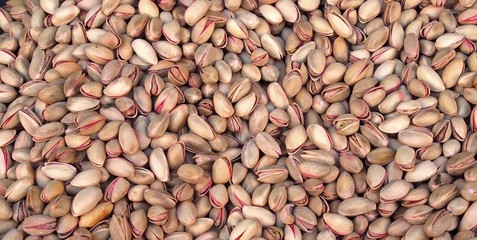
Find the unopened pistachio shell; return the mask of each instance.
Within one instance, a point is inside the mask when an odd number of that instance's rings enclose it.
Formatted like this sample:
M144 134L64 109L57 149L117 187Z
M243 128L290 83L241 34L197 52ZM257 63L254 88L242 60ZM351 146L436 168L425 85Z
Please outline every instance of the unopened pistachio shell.
M355 216L363 214L372 211L376 209L376 204L372 201L370 199L358 197L354 197L344 200L338 207L338 212L346 216Z
M5 239L135 239L196 240L214 239L273 240L372 239L475 239L477 160L477 80L477 14L474 0L408 0L404 1L300 0L137 0L27 1L9 0L0 11L0 193L0 235Z

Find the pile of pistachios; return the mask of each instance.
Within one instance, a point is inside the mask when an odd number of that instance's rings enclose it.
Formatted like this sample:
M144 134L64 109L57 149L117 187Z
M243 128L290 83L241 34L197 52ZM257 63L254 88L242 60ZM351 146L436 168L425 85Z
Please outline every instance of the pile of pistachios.
M134 239L163 240L351 240L374 239L399 240L477 240L477 234L477 39L477 1L472 0L8 0L0 13L0 240L130 240Z

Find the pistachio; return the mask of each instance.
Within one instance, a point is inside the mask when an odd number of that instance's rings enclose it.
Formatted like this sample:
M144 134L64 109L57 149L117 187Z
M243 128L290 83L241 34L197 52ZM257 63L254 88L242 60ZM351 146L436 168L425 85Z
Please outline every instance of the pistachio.
M477 37L475 0L434 0L378 1L330 0L326 2L301 0L159 0L84 0L80 1L36 0L23 1L11 0L0 11L0 219L0 234L5 239L59 238L64 239L314 239L469 239L475 236L476 195L477 111L476 83L477 57L475 42Z
M82 190L74 197L71 209L73 215L76 216L80 216L88 212L94 208L102 197L102 193L100 189L96 187L89 187Z
M369 199L360 197L352 197L343 201L338 207L338 212L343 215L346 216L355 216L367 213L376 209L376 204Z
M344 216L336 213L325 213L322 218L323 223L325 227L334 233L338 235L346 235L350 234L353 230L353 222Z
M23 230L28 234L35 236L44 236L49 234L55 231L57 226L57 222L56 219L45 215L33 215L26 218L23 224Z

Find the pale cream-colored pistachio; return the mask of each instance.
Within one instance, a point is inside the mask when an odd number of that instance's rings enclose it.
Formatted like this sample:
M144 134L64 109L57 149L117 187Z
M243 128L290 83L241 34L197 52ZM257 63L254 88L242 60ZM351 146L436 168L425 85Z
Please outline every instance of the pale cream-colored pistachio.
M59 122L52 122L40 126L34 130L34 132L32 136L34 141L41 142L47 141L54 137L58 136L64 133L65 132L65 128L63 124Z
M86 187L93 186L97 184L101 181L101 174L100 170L96 169L92 169L86 170L79 173L71 180L71 185L72 185L76 187Z
M333 143L331 138L328 132L321 126L317 124L312 124L308 126L306 130L307 134L308 137L313 144L319 148L323 150L328 151L333 147Z
M166 39L168 41L174 44L178 44L180 41L181 29L179 23L175 20L171 20L163 25L163 35Z
M278 157L282 153L278 144L273 138L271 135L265 132L261 132L256 135L255 140L256 143L258 148L264 153L268 156L273 157Z
M262 5L260 8L260 12L269 23L274 24L278 24L282 22L283 21L283 17L279 10L275 7L271 5Z
M369 199L360 197L353 197L345 200L338 206L338 212L343 215L346 216L355 216L367 213L376 209L376 204Z
M199 136L207 140L211 140L215 138L216 134L212 128L205 120L201 118L196 114L190 114L188 118L188 124L192 131L198 135Z
M188 25L193 26L206 14L211 4L210 1L202 0L198 0L200 1L194 1L187 9L184 14L184 20Z
M213 225L213 220L209 218L198 218L195 223L185 228L186 232L190 233L191 234L196 237L208 231Z
M175 62L179 60L182 55L181 48L176 45L170 43L166 41L157 41L152 44L153 48L157 52L159 57L164 60L174 61ZM156 54L154 53L149 53L152 54Z
M3 197L0 201L0 205L2 208L1 207L0 218L3 220L7 220L11 218L13 214L12 208L11 207L8 203Z
M443 115L439 110L435 109L423 109L419 111L413 116L413 117L412 121L414 125L421 127L430 126L436 123L440 120L442 119Z
M304 177L309 178L320 178L326 175L327 175L330 170L331 169L327 166L323 164L317 163L319 162L309 161L303 161L299 163L297 167L300 172Z
M168 181L170 179L169 166L166 156L161 148L156 148L150 153L149 164L150 167L152 171L158 180L163 181Z
M287 149L287 151L293 153L298 151L300 147L304 144L307 139L307 136L305 128L301 125L297 125L288 132L285 141L285 146Z
M336 192L339 197L343 199L346 199L351 198L355 191L355 185L351 175L347 172L344 172L340 174L336 180Z
M126 123L124 123L120 126L119 130L118 139L122 149L124 153L131 154L132 154L136 153L139 149L139 142L136 131L132 128L130 124Z
M109 158L105 160L104 166L107 171L112 174L119 177L132 177L134 174L134 166L130 162L123 158L119 157L112 157L114 158Z
M165 133L170 122L170 114L166 112L162 112L158 115L153 114L150 116L150 120L148 125L146 131L147 136L151 138L157 138L161 136Z
M16 131L14 130L0 130L0 136L2 140L0 140L0 147L5 147L13 142L16 138Z
M240 117L242 117L250 115L256 107L258 103L259 100L257 96L254 92L251 92L245 96L236 103L234 107L234 112L235 116Z
M128 221L125 216L120 216L112 215L110 222L110 229L111 237L115 238L116 239L128 239L132 238L132 234L130 224L129 226Z
M424 161L424 162L416 164L413 170L407 172L404 178L406 181L411 182L419 182L427 180L434 175L437 171L437 166L433 163L430 161Z
M287 0L279 0L275 3L275 7L279 10L282 15L283 19L284 20L288 22L295 23L299 22L301 16L299 8L293 1Z
M277 108L280 108L285 109L289 104L286 94L286 93L282 87L277 83L271 83L267 88L267 93L270 100Z
M147 62L147 63L152 65L157 64L158 61L157 56L151 44L150 44L146 41L142 39L135 39L132 43L132 47L134 51L142 60Z
M10 64L14 62L16 57L16 55L10 51L5 49L1 49L0 52L1 59L0 63L3 64Z
M380 124L379 125L379 129L385 133L392 134L400 132L400 131L405 129L409 126L411 121L410 120L408 116L404 114L399 114L385 120Z
M188 201L183 201L185 202L180 203L177 208L177 217L180 222L186 226L190 226L190 225L194 224L197 218L197 207L192 202Z
M403 198L403 206L413 207L414 206L420 205L424 202L427 201L428 196L430 195L429 190L422 188L416 188L412 190Z
M436 39L435 45L437 49L442 49L447 47L454 48L455 48L461 44L463 40L464 36L464 35L457 33L445 33Z
M294 240L298 239L302 239L302 234L300 230L297 225L293 224L288 224L290 225L286 225L284 229L284 234L283 238L286 239Z
M309 208L304 206L296 206L293 210L294 215L296 216L296 220L295 222L298 228L306 233L312 233L318 221L316 216L313 211Z
M379 13L379 9L381 9L381 5L380 5L379 1L375 1L373 0L371 1L367 1L360 5L359 7L358 14L358 18L360 22L365 23L366 23L374 19Z
M252 204L256 206L265 206L268 200L268 197L270 193L271 189L271 185L269 184L262 184L255 188L255 189L252 195Z
M224 184L219 184L212 186L209 191L209 200L212 206L216 207L217 208L221 208L225 206L229 200L227 189Z
M465 230L469 230L475 228L475 222L474 222L471 220L474 213L475 214L477 208L477 204L473 203L467 210L463 216L460 223L460 229Z
M197 44L202 44L206 42L212 37L215 27L215 23L212 19L208 17L204 17L196 24L192 30L191 37L192 42L196 43Z
M23 198L27 195L28 189L32 184L32 179L31 179L27 177L22 178L15 181L10 185L9 185L4 194L5 197L8 202L14 202L18 201Z
M119 6L120 2L121 1L115 0L106 0L108 1L103 1L101 6L101 10L104 14L109 15Z
M314 50L309 56L315 56L315 59L308 59L310 65L309 67L310 75L313 77L318 77L322 73L320 80L323 84L329 84L338 82L345 75L347 70L345 65L339 62L330 63L326 68L322 63L325 62L325 57L323 53L319 53L315 54L313 53L322 52L318 50ZM314 62L321 58L323 59L318 62ZM318 64L318 66L314 66L313 67L314 63ZM323 55L317 59L316 56Z
M470 203L461 197L457 197L450 202L446 208L449 212L457 216L459 216L465 213L468 208L470 204Z
M57 8L51 17L51 22L56 26L64 25L69 23L80 14L80 10L78 7L74 5L69 5L71 6L64 6Z
M372 237L379 237L387 234L387 230L391 222L392 221L388 218L386 218L382 217L384 218L379 218L369 224L368 229L367 236Z
M169 219L169 215L167 209L166 209L160 205L154 205L148 209L147 216L148 220L153 223L156 224L163 224Z
M334 31L330 24L326 19L321 16L317 15L312 15L309 20L310 23L314 31L315 31L325 36L329 36L333 35Z
M79 216L83 215L91 210L96 206L103 196L103 194L100 188L96 187L87 187L77 193L73 200L71 208L71 211L74 216Z
M146 202L152 205L155 205L162 206L165 208L170 209L174 207L177 201L171 194L162 190L158 190L146 189L144 192L144 198Z
M23 237L21 231L16 229L12 229L10 230L6 233L5 233L4 237L10 239L16 240L18 239L22 239Z
M1 85L0 86L1 91L0 94L0 102L4 103L8 103L14 100L17 96L17 94L14 88L8 85L3 84Z
M407 128L409 129L402 130L398 135L398 140L406 144L411 147L426 147L432 144L432 140L433 136L432 132L422 128ZM417 139L420 141L415 141Z
M380 193L380 198L382 202L392 202L401 199L409 192L412 187L412 184L403 180L396 180L384 186Z
M397 150L395 156L395 161L398 167L405 171L412 171L414 168L416 160L416 155L415 150L406 145L401 145Z
M159 6L154 2L150 0L143 0L139 2L138 7L138 11L140 14L144 14L148 16L150 18L155 18L159 17Z
M420 65L417 69L416 73L418 78L428 85L432 91L440 92L444 90L445 88L441 78L440 77L436 72L429 67L428 66Z
M328 152L321 150L304 150L299 156L305 160L308 160L316 162L322 164L330 166L332 166L334 161L335 161L333 155Z
M468 182L464 184L461 190L461 194L464 199L470 201L472 201L476 198L475 195L476 184L473 182Z
M334 213L325 213L322 218L323 223L326 228L330 230L334 233L340 235L346 235L350 234L353 230L353 222L344 216L340 214Z
M316 48L316 44L313 42L309 42L298 48L292 55L292 56L291 60L295 62L303 62L308 56L311 52L312 51Z
M99 64L103 65L110 61L114 59L114 53L109 49L103 46L99 45L92 45L86 47L85 52L86 56L92 61Z
M396 108L396 113L402 114L411 115L420 110L421 108L421 104L417 101L413 100L409 100L398 104L398 105Z
M264 34L260 36L260 41L265 51L267 51L270 56L276 59L282 59L284 55L284 48L281 43L274 36L270 34Z
M288 171L285 167L277 165L269 165L271 166L266 166L256 171L257 176L258 176L257 180L261 182L268 183L278 183L284 181L288 176Z
M127 239L137 238L180 239L239 238L254 239L334 239L341 234L343 239L367 238L412 239L450 239L452 231L457 239L473 238L472 208L469 203L475 201L475 134L467 132L477 130L477 111L470 106L476 103L474 82L477 59L474 42L477 38L472 0L423 2L416 0L397 2L330 0L323 9L318 1L262 0L193 1L182 0L178 6L173 0L152 1L84 0L77 3L53 1L11 1L0 12L0 27L5 33L0 44L0 115L1 120L0 194L5 198L0 231L7 238L18 233L9 229L21 226L27 234L36 235L25 223L36 214L58 218L58 238ZM89 188L101 189L99 200L79 217L67 213L78 207L78 198ZM54 223L40 224L37 234L54 237ZM236 230L244 220L255 226L253 233ZM223 208L230 201L236 209ZM282 149L291 155L282 158Z
M41 169L44 174L53 179L56 179L62 181L68 181L72 179L73 179L76 174L76 168L70 164L57 162L48 162L50 163L45 163L45 164L42 169Z
M237 224L231 232L230 235L230 239L242 238L245 239L252 239L254 235L258 233L260 230L261 226L260 222L256 219L244 219Z
M327 13L326 17L328 20L331 26L335 32L337 34L341 37L346 38L351 37L351 36L353 32L352 26L349 21L338 12L334 9Z
M276 216L272 213L266 209L260 207L252 206L246 206L248 205L244 206L242 211L245 219L252 219L256 218L260 223L263 227L273 226L275 224L276 220Z
M403 218L398 218L398 219L392 222L389 226L389 233L395 235L404 235L406 232L412 225L409 223Z
M287 192L285 187L283 186L279 186L277 187L272 189L272 190L269 195L268 200L268 204L271 210L274 211L278 211L283 208L283 207L286 203L287 199Z
M135 211L130 214L131 232L134 237L141 237L144 233L148 225L148 223L146 215L146 211L144 209L140 209Z
M359 159L358 157L352 154L342 154L339 159L340 163L340 164L347 172L354 173L359 173L363 168L363 164Z

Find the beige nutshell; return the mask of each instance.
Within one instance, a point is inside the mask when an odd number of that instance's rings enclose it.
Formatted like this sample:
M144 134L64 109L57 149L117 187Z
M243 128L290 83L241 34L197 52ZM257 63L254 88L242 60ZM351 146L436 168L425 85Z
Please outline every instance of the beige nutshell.
M477 193L477 87L477 12L474 0L339 1L281 0L82 0L47 0L35 1L9 0L0 10L0 234L3 239L155 239L174 240L239 239L243 240L424 239L472 239L476 237Z

